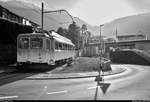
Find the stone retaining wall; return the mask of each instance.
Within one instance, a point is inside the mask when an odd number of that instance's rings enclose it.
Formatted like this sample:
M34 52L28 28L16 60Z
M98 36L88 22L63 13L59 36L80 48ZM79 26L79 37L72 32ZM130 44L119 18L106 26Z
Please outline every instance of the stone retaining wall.
M135 51L129 51L131 50L127 51L120 51L110 52L110 58L112 62L116 63L131 64L146 65L150 65L150 62L146 59L143 57L142 57L134 52Z

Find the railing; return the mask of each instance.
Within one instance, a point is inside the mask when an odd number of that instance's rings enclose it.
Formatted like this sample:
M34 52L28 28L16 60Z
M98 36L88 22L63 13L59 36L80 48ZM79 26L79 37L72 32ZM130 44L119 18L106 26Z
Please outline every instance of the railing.
M103 62L102 63L102 71L105 71L103 72L108 71L112 71L112 69L110 65L111 65L111 60L110 60L106 58L102 57Z

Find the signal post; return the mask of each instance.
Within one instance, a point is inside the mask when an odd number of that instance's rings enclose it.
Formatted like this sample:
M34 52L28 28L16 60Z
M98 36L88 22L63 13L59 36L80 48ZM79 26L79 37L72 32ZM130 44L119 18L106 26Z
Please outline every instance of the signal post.
M100 61L99 66L100 64L98 71L97 69L98 73L98 76L96 76L95 80L97 83L97 85L95 95L94 100L97 100L98 96L97 98L98 92L98 87L100 87L102 91L103 94L105 94L107 90L110 85L110 83L104 83L104 77L103 68L103 64L108 64L103 62L105 61L102 61L102 49L103 51L102 44L103 44L102 41L101 31L101 27L105 25L103 24L104 25L100 25L100 48L99 52L100 56Z

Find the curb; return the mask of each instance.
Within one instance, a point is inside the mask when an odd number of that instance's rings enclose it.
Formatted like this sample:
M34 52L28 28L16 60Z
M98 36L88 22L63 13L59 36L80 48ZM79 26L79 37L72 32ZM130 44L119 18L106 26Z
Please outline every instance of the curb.
M47 77L33 78L26 78L22 80L47 80L60 79L71 79L84 78L96 77L98 75L84 75L86 76L82 75L84 76L73 76L59 77ZM101 75L103 76L107 76L110 75L119 74L127 70L128 69L122 68L121 67L122 70L118 72L110 73L109 75L109 73L105 75ZM60 73L60 75L61 75L61 74Z

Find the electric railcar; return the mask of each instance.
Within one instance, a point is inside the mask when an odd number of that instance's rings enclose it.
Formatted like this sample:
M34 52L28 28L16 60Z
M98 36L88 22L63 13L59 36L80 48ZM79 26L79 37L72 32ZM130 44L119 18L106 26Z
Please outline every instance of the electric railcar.
M75 45L69 39L58 34L54 32L49 32L47 33L37 33L23 34L19 34L17 38L17 64L19 65L26 64L30 64L34 63L43 64L54 65L58 62L64 61L68 62L72 61L75 57Z

